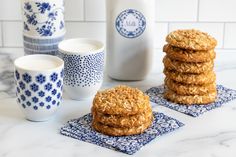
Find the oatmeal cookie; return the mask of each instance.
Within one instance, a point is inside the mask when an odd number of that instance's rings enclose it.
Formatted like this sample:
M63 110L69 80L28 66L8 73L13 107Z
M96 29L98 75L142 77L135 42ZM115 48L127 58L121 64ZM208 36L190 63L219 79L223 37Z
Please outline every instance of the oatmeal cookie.
M163 51L166 52L167 55L170 59L175 60L186 62L207 62L211 61L215 59L216 55L215 51L213 49L206 51L201 51L187 50L172 46L168 44L163 47Z
M144 132L152 123L152 121L150 121L141 125L136 127L124 128L116 127L112 127L105 125L102 124L98 122L93 121L92 123L92 127L97 131L107 135L114 136L124 136L140 134Z
M100 113L112 115L123 115L121 116L135 115L141 113L150 109L151 107L149 99L149 96L148 96L141 91L136 88L132 88L127 86L117 86L117 87L105 90L97 93L93 101L93 109Z
M148 110L140 114L128 116L112 115L103 114L95 111L92 111L93 116L93 120L102 124L105 125L113 127L126 127L128 128L133 127L137 127L148 122L152 120L153 118L152 110Z
M216 81L216 76L214 72L212 71L206 73L196 74L192 74L182 73L176 72L178 71L164 69L164 74L169 78L177 82L187 84L199 85L203 85L212 83Z
M184 30L177 30L172 32L166 37L166 41L171 45L177 47L190 50L208 50L213 49L216 47L217 43L216 39L215 39L206 33L202 32L198 30L191 29L188 29Z
M203 85L191 85L179 83L170 79L167 76L165 79L165 86L169 89L175 92L176 94L181 95L207 95L205 94L216 92L216 83L214 83Z
M210 62L194 63L184 62L175 60L171 60L169 57L165 56L163 60L164 65L166 69L170 70L174 70L181 73L193 73L198 74L207 72L212 71L214 67L214 63L213 60L209 61Z
M217 95L217 92L207 93L209 94L203 95L192 95L194 96L188 95L179 95L177 94L173 91L169 89L166 89L165 93L164 94L164 98L171 101L175 103L187 105L191 105L195 104L197 105L213 103L216 99Z

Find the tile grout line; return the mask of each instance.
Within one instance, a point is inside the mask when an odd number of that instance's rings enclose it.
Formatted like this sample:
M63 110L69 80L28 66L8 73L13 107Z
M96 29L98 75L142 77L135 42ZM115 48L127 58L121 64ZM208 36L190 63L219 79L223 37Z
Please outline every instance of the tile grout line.
M200 0L198 0L197 7L197 22L199 22L199 18L200 10Z
M77 21L69 20L65 20L66 22L75 23L105 23L107 21Z
M225 47L225 37L226 27L225 29L226 23L224 23L223 26L223 33L222 46L223 50Z
M198 22L194 21L155 21L155 23L194 23L192 24L197 23L222 23L220 24L225 23L236 23L236 21L196 21ZM91 20L64 20L67 22L73 22L84 23L82 22L87 23L104 23L107 21L99 20L101 21ZM22 22L22 20L0 20L0 22ZM85 14L83 18L85 19Z
M219 24L226 23L236 23L236 21L234 22L230 21L232 22L222 21L196 21L198 22L194 21L155 21L155 23L194 23L192 24L197 23L214 23L218 24L221 23ZM82 21L70 20L64 20L67 22L73 22L84 23L82 22L87 23L104 23L107 21L99 20L101 21L91 20Z
M86 3L85 5L86 1L85 3L86 0L83 0L83 21L86 22L86 9L85 11L86 7Z
M4 47L0 47L0 49L22 49L25 47L19 46L6 46ZM225 51L223 50L227 51L231 51L236 50L236 48L216 48L216 50ZM162 48L160 46L159 48L157 47L153 49L156 50L160 50L161 52Z
M231 22L233 21L154 21L157 23L165 23L169 22L174 23L236 23L236 21Z

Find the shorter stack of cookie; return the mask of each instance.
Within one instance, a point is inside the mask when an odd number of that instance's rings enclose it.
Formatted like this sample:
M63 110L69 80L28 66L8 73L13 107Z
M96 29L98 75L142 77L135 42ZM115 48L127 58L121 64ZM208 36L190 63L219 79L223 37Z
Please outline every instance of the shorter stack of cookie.
M164 72L166 76L165 81L165 89L164 97L169 100L176 103L189 105L196 104L208 104L215 101L217 95L216 84L216 76L213 70L214 66L214 60L216 56L214 49L217 45L217 41L209 35L198 30L190 29L192 30L178 30L170 33L166 38L168 44L164 46L163 50L166 54L163 60L164 66L165 67Z
M152 110L148 96L141 91L137 89L126 86L117 86L117 87L105 90L97 93L93 101L92 113L93 117L92 125L95 130L104 134L114 136L122 136L140 134L144 132L151 124L153 119L153 115Z

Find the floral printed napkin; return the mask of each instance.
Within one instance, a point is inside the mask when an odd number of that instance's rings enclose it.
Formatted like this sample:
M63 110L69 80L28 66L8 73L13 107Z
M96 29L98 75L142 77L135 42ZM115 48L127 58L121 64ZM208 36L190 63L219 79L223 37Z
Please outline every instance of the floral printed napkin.
M182 105L170 102L163 98L164 89L164 85L160 85L162 86L156 87L151 88L145 92L150 96L150 100L155 103L159 105L161 105L177 111L194 117L197 117L202 114L213 109L220 107L224 104L235 99L236 99L236 90L229 89L221 85L217 85L218 96L215 102L207 105L190 105L192 106Z
M173 131L183 126L184 126L184 124L175 119L172 118L167 116L162 113L153 112L154 115L154 119L152 125L143 133L139 135L125 136L116 137L114 136L108 136L95 131L91 126L92 119L92 115L88 114L80 118L69 121L65 126L61 128L60 133L63 135L67 136L83 141L91 143L114 150L122 152L131 155L138 151L139 149L157 137L162 135Z

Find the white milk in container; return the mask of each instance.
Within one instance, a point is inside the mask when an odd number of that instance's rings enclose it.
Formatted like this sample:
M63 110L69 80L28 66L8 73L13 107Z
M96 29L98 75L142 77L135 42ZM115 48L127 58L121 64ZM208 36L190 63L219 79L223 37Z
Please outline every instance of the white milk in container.
M107 69L108 75L112 78L119 80L143 80L147 76L151 69L153 53L154 51L154 30L155 0L106 0L107 38Z

